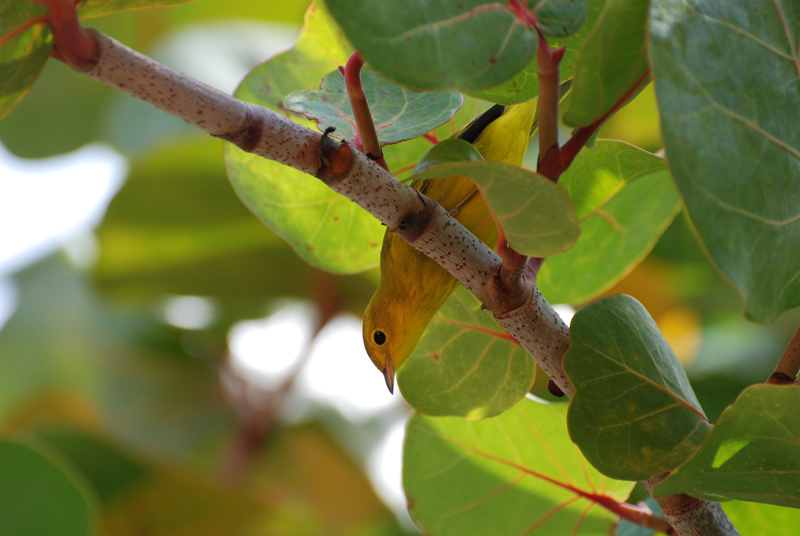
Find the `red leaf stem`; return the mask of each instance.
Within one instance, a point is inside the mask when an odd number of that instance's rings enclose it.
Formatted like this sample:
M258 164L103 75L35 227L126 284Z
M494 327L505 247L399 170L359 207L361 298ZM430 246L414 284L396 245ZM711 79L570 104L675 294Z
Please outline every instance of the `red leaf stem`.
M96 40L87 33L80 25L77 13L76 2L69 0L31 0L46 5L48 10L44 20L48 23L53 33L57 52L56 57L79 71L86 71L97 63L99 56L99 50Z
M440 141L438 137L435 133L435 132L431 131L423 135L423 138L431 142L431 143L435 145L436 144Z
M388 167L382 153L375 127L361 81L360 73L365 61L358 51L354 51L343 70L340 68L344 78L352 110L355 118L357 131L364 153L388 171Z

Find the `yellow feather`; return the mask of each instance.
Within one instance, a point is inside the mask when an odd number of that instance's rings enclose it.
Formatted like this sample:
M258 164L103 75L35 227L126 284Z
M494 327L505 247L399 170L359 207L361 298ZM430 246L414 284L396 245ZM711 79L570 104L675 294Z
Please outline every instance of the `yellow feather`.
M381 255L381 281L365 312L363 328L363 338L367 352L375 366L384 373L389 390L393 390L394 372L411 354L419 341L426 326L458 285L458 281L431 259L413 249L394 233L388 230L384 238ZM496 247L497 229L482 196L476 192L474 182L466 176L454 176L411 184L418 189L423 188L425 194L451 212L457 207L454 215L464 226L490 247ZM536 115L536 100L506 107L502 114L482 129L472 143L485 159L520 165L528 145ZM485 121L501 109L493 107L454 137L472 137Z

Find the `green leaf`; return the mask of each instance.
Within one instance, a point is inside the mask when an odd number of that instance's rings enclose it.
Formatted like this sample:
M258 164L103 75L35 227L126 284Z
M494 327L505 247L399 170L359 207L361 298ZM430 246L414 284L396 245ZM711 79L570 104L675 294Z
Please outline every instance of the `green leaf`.
M112 503L148 477L148 470L142 465L121 452L106 441L76 428L60 426L56 428L47 428L43 430L36 430L36 435L69 459L88 481L104 506Z
M122 11L145 9L156 7L162 7L187 4L196 0L84 0L78 6L78 10L80 18L91 18Z
M748 535L767 534L771 536L792 536L797 532L797 527L800 523L800 510L757 503L738 501L722 503L722 507L734 525L741 534Z
M592 33L584 42L576 64L572 92L565 106L566 110L562 119L565 124L577 127L590 125L609 111L621 99L630 100L647 85L639 82L648 68L647 51L645 41L649 0L608 0Z
M594 148L580 151L573 163L560 179L559 184L566 189L575 203L578 220L584 220L613 197L623 190L627 183L665 169L664 159L624 142L612 140L598 140Z
M537 63L534 58L522 71L509 80L499 85L489 89L471 93L474 97L502 104L513 104L527 101L538 96L538 70ZM579 56L581 45L592 31L605 4L606 0L589 0L587 6L587 14L586 19L577 32L565 37L551 37L547 39L549 45L554 48L565 47L565 53L560 63L560 81L574 77L574 66Z
M736 402L723 413L710 435L697 454L653 490L655 498L679 492L712 501L721 501L734 499L800 508L800 480L796 477L800 471L800 418L796 410L800 401L800 389L792 386L762 385L753 386L745 390Z
M742 293L746 302L746 317L758 322L772 322L781 312L800 305L800 256L796 255L800 244L800 139L794 116L786 111L800 108L798 57L796 44L800 39L800 4L792 2L679 2L660 0L653 2L650 26L650 47L665 146L672 172L690 217L711 259Z
M47 10L44 4L32 2L20 2L16 0L0 0L0 39L7 38L12 32L17 31L31 21L46 14Z
M574 247L565 253L546 259L536 279L540 289L550 303L582 303L594 298L614 285L634 269L647 255L680 210L681 203L670 177L664 169L664 160L623 142L599 140L594 149L581 151L573 164L559 182L569 193L575 203L581 223L581 235Z
M27 93L41 72L49 56L52 45L52 36L48 28L42 25L34 25L0 45L0 119L6 116ZM0 28L0 38L5 35L6 28ZM4 8L9 8L0 4L0 16ZM27 4L34 5L29 2L23 2Z
M245 152L230 144L226 144L224 152L226 168L233 187L245 205L280 237L284 239L300 257L313 266L335 273L356 273L376 265L379 259L380 246L385 230L375 218L349 200L333 191L313 176ZM323 6L312 4L307 14L305 26L294 48L255 68L242 83L236 93L237 97L279 111L288 93L317 86L324 75L346 62L350 51Z
M464 101L461 94L454 91L440 91L416 93L375 74L374 70L366 66L361 72L362 85L368 102L379 140L382 146L416 138L449 121ZM295 92L286 97L285 107L316 121L322 132L329 127L336 127L336 138L354 140L357 130L344 79L338 69L327 74L322 81L320 90Z
M524 68L534 57L537 47L537 34L533 28L526 28L513 13L496 3L486 0L466 0L459 2L448 0L386 0L378 7L371 0L327 0L328 7L345 34L372 67L385 76L415 90L453 88L465 91L476 91L493 87L508 80Z
M456 138L449 138L441 141L432 147L417 164L412 174L411 180L415 179L417 174L421 174L430 167L437 164L448 163L459 163L475 161L483 161L483 157L475 146L464 140Z
M470 161L435 164L427 167L420 173L413 175L413 179L431 179L463 175L473 179L499 219L509 242L516 251L530 256L545 257L566 251L575 243L580 233L573 204L565 190L545 177L515 166L498 162Z
M597 504L601 499L613 503L622 502L632 490L634 483L609 480L590 467L567 435L565 427L566 405L547 405L525 399L509 411L495 418L474 422L458 418L431 418L415 414L409 422L403 460L403 482L411 514L423 533L440 536L502 534L554 535L559 534L609 534L618 518Z
M83 486L75 477L73 471L64 465L57 457L30 444L6 437L0 439L0 531L3 536L55 535L64 536L88 536L92 534L93 508L85 493Z
M587 0L557 0L541 2L535 6L535 15L539 30L546 36L563 37L574 33L583 26L587 18Z
M602 473L613 478L643 480L673 469L691 457L711 430L681 366L646 310L633 298L623 295L616 295L594 302L573 316L570 330L571 344L564 358L564 369L576 390L570 407L568 424L570 435L589 461Z
M407 402L419 412L431 415L453 415L476 419L497 415L513 406L528 392L534 381L535 363L495 320L489 312L482 310L480 301L464 288L460 286L434 317L412 355L398 371L398 383Z

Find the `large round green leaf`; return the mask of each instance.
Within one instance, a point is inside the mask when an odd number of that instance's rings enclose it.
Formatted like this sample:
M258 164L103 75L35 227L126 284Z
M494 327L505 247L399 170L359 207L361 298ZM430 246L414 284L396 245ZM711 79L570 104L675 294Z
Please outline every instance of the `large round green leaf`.
M566 405L545 405L526 399L499 417L474 422L459 418L434 418L414 415L409 423L403 461L403 482L411 514L424 534L451 536L526 534L543 536L577 534L596 535L609 534L618 519L601 505L622 502L634 486L633 482L614 481L603 476L590 467L567 435L565 425Z
M532 359L494 319L488 311L482 310L480 301L464 288L459 287L432 320L414 352L398 372L398 383L407 402L420 412L431 415L455 415L473 419L479 419L496 415L510 408L524 397L533 384L536 366Z
M534 59L522 71L509 80L495 87L486 90L470 93L475 97L502 104L513 104L527 101L538 96L538 62ZM578 58L582 43L592 31L605 4L606 0L588 0L586 19L577 32L564 37L548 37L547 42L553 48L565 47L565 52L560 64L560 77L561 81L574 77L574 66Z
M231 183L244 204L311 265L336 273L353 273L362 271L377 264L384 230L378 220L346 198L334 192L316 178L289 167L243 151L230 144L225 144L225 164ZM312 4L307 14L305 24L297 43L293 49L277 56L255 68L242 83L235 96L282 113L284 99L290 93L318 86L325 75L347 61L349 49L324 7Z
M614 295L589 305L574 316L570 328L571 344L564 358L564 369L576 390L570 406L568 423L570 435L586 457L599 471L610 477L634 480L643 480L673 469L692 456L709 433L712 427L705 417L680 364L644 307L630 296Z
M580 55L576 62L572 92L566 104L566 111L563 116L564 123L571 126L587 126L603 116L622 98L630 99L645 87L645 83L638 83L648 68L647 52L645 43L648 0L608 0L591 34L583 41Z
M723 413L710 435L696 455L653 490L655 497L677 493L686 493L714 502L734 499L800 508L800 479L796 478L800 470L800 416L796 410L800 404L800 389L791 386L755 385L745 390L736 402Z
M103 506L109 505L120 499L150 476L148 468L122 451L110 442L78 428L60 424L35 429L36 436L42 439L71 461L89 483Z
M37 448L31 444L7 438L0 438L0 533L4 536L40 536L48 535L71 536L88 536L92 534L93 508L83 489L83 484L78 481L70 468L66 467L58 457Z
M562 188L545 177L516 166L499 162L481 161L453 161L429 165L411 177L415 179L432 179L464 175L474 180L502 225L508 241L515 250L528 256L545 257L566 251L575 243L580 233L574 206L567 193Z
M574 247L565 253L546 259L537 277L537 282L544 296L552 303L581 303L594 298L622 279L644 259L680 210L680 201L662 159L623 142L599 140L594 148L581 151L573 164L558 183L568 191L576 206L581 228L581 235Z
M365 67L361 72L362 86L370 108L376 131L381 145L391 144L419 137L450 120L463 102L461 94L455 91L436 91L417 93L377 75L371 68ZM326 75L323 79L319 90L301 91L290 94L284 102L287 108L316 121L320 130L336 127L336 136L353 141L357 132L356 123L342 73L337 69Z
M467 91L477 91L495 86L508 80L528 65L537 50L537 34L533 28L526 28L513 13L496 3L488 0L467 0L456 2L449 0L384 0L379 7L370 0L327 0L328 7L347 37L362 54L368 63L383 75L416 90L451 88ZM561 5L572 2L560 0L549 4Z
M796 44L800 38L800 3L763 0L747 2L718 2L654 0L650 17L650 47L665 146L672 171L690 217L710 257L745 296L747 317L759 322L772 322L779 313L800 304L800 256L796 255L800 245L800 133L793 110L800 109L800 74Z

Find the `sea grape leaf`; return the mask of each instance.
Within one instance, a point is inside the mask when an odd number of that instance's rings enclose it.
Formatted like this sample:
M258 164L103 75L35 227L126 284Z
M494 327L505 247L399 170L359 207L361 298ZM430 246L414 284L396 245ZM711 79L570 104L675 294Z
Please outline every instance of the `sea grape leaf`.
M572 91L567 101L562 119L565 124L577 127L589 125L606 114L621 99L629 100L646 86L645 79L648 68L647 49L645 43L649 0L608 0L592 32L582 44L580 55L577 59Z
M456 138L443 140L432 147L420 160L417 164L412 174L412 178L416 175L424 172L428 167L446 162L451 163L458 163L474 161L483 161L483 157L475 146L465 140Z
M593 148L579 152L573 163L558 181L569 193L575 204L578 219L582 221L588 217L598 208L602 206L624 188L626 184L642 177L665 169L665 160L625 142L613 140L598 140Z
M652 3L650 22L650 48L665 147L671 169L690 218L711 259L744 295L746 316L755 322L770 323L782 312L800 304L800 258L796 253L800 245L800 134L793 115L786 111L800 108L798 57L796 42L800 41L800 3L761 0L750 2L677 2L658 0Z
M7 536L18 536L54 534L66 536L88 536L93 533L93 504L87 497L85 487L73 470L56 454L31 443L0 436L0 472L3 476L0 480L0 534Z
M387 0L381 3L379 10L370 0L326 0L328 7L344 33L372 67L385 76L415 90L453 88L464 91L476 91L493 87L506 81L526 67L535 56L538 41L536 31L523 25L514 13L498 4L487 0L467 0L460 2L445 0ZM561 0L553 3L563 7L570 1Z
M450 120L463 102L461 94L455 91L434 91L417 93L377 75L373 69L365 66L361 72L362 85L368 102L379 140L382 146L416 138L423 135ZM357 130L344 79L342 73L337 69L324 76L319 90L293 92L284 101L287 108L317 122L319 130L323 131L330 127L336 127L336 137L352 140L356 137Z
M792 508L778 507L778 506L741 501L730 501L721 504L723 509L740 534L766 534L778 536L793 536L800 521L800 510Z
M577 391L570 406L568 423L570 435L589 461L602 473L613 478L643 480L673 469L691 457L709 433L712 427L703 414L683 369L644 307L630 296L614 295L590 304L573 317L570 328L571 344L564 358L564 370Z
M41 72L49 56L52 45L52 36L48 27L39 24L26 29L3 43L2 38L5 34L0 30L0 120L7 115L26 94ZM7 6L0 5L0 22L3 18L2 8ZM22 2L25 4L36 5L31 2Z
M76 427L66 425L61 422L57 426L50 425L43 428L37 427L34 431L37 437L45 441L62 455L69 459L89 483L104 507L119 499L150 476L146 467L106 440Z
M565 190L545 177L513 165L498 162L480 161L463 162L445 162L429 165L418 174L412 175L412 179L432 179L463 175L473 179L489 203L505 231L507 240L516 251L530 256L545 257L566 251L575 243L580 232L573 204Z
M0 40L5 39L14 32L19 32L24 26L29 24L34 20L39 20L39 18L46 14L47 10L45 5L33 2L19 2L16 0L0 0Z
M452 415L475 419L494 416L510 408L523 398L533 384L535 372L535 362L494 319L488 311L482 310L480 301L464 288L459 287L431 321L415 350L398 372L398 383L407 402L418 411L430 415Z
M682 205L665 167L663 159L622 142L599 139L594 149L581 151L573 164L559 182L569 193L575 203L581 227L581 235L574 247L565 253L545 259L536 281L550 303L581 303L594 298L623 278L643 260L678 213Z
M800 390L793 386L778 386L762 384L753 386L745 390L734 404L724 411L712 432L695 456L653 489L654 496L658 497L675 493L687 493L696 497L716 502L734 499L800 508L800 480L796 477L800 471L800 417L796 410L800 401Z
M587 0L558 0L540 2L534 7L534 11L538 27L545 36L562 37L570 35L574 33L583 26L587 18L587 13L588 9Z
M522 71L509 80L492 88L471 93L474 97L502 104L513 104L526 101L538 96L538 64L534 58ZM554 48L565 47L565 52L559 65L561 81L574 77L574 67L579 55L581 45L591 32L607 0L589 0L587 4L587 14L586 19L578 31L570 35L562 37L549 36L547 40L549 45Z
M475 422L455 417L433 418L415 414L409 422L403 458L403 483L408 499L410 513L424 534L443 536L490 534L519 534L542 535L565 534L609 534L618 518L599 504L602 499L612 503L622 502L632 490L634 483L611 480L601 475L589 465L569 438L565 428L566 405L546 405L524 398L515 407L499 416Z
M91 18L118 12L123 11L153 8L187 4L196 0L84 0L78 6L78 13L81 18Z
M294 169L243 151L227 143L224 150L226 168L233 187L246 206L279 236L287 242L301 258L313 266L335 273L353 273L362 271L377 264L384 229L376 219L348 199L334 192L316 178ZM350 50L322 4L312 4L307 13L304 27L294 48L256 67L243 81L235 93L237 97L279 112L286 96L292 92L318 86L323 76L347 61Z

